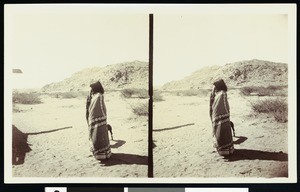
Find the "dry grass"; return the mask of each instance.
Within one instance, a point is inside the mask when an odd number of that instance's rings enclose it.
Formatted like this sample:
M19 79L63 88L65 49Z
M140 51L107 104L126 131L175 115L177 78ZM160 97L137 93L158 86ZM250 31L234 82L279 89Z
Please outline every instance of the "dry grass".
M88 97L86 96L90 93L87 91L71 91L69 92L63 92L49 93L48 95L52 96L51 97L63 99L81 98L83 98Z
M133 107L132 108L133 113L138 116L148 116L148 105L145 103L141 104L140 104Z
M265 113L272 114L277 122L283 122L283 123L288 121L288 106L286 100L281 98L277 98L275 99L270 99L260 100L255 102L251 104L252 106L253 111L260 113Z
M24 104L38 104L42 103L38 93L21 93L16 91L14 92L13 93L13 104L17 103Z
M121 92L122 96L126 98L142 98L140 99L148 98L148 91L145 89L137 89L131 88L133 89L123 89Z
M158 91L154 91L153 96L153 102L155 102L164 101L163 97L161 93L161 92Z
M248 96L252 95L263 96L286 96L287 94L287 92L285 90L286 87L280 86L272 86L264 87L248 86L249 87L244 87L240 89L240 91L243 95Z
M172 94L175 94L177 96L198 96L202 97L207 96L210 92L212 90L206 89L197 89L195 90L192 89L188 90L183 90L172 92Z

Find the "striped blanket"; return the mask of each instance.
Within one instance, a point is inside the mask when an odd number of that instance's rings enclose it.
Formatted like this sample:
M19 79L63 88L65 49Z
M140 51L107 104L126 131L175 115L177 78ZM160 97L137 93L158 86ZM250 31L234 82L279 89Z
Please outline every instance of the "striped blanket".
M230 122L230 110L227 98L227 93L224 91L219 91L215 95L211 104L211 118L213 130L213 137L215 141L214 145L220 155L229 155L233 153L234 149L231 127Z
M106 108L104 101L104 97L101 93L97 93L93 95L92 96L88 109L88 115L89 133L89 137L92 144L91 150L96 159L100 160L109 158L111 156L111 152L108 133L107 125L107 121Z

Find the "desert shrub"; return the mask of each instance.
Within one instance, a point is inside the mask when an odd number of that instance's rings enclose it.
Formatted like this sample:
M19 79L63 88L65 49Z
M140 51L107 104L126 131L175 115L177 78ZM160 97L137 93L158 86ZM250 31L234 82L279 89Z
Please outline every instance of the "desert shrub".
M162 101L164 100L162 94L161 96L161 92L155 91L153 94L153 102L157 102Z
M59 93L59 98L69 99L73 98L77 98L78 97L77 93L73 92L61 92L63 93Z
M50 93L50 96L56 98L60 98L67 99L87 97L87 95L90 93L87 91L71 91L69 92L62 92Z
M256 86L247 86L249 87L244 87L240 89L240 91L243 95L248 96L252 95L253 94L260 96L271 96L275 95L279 96L280 95L282 96L287 95L280 92L283 88L284 87L278 86L270 86L266 87Z
M271 89L265 88L261 88L263 89L259 89L258 92L258 96L271 96L275 94L275 91Z
M21 110L17 107L16 103L13 103L13 111L14 113L21 112Z
M254 92L254 87L242 87L240 90L240 91L243 95L248 96L252 93Z
M200 89L198 90L199 92L198 96L206 96L210 94L211 93L211 89Z
M272 114L277 122L279 122L284 123L288 121L288 111L286 110L284 111L277 111L272 113Z
M148 98L149 97L148 94L148 90L144 89L138 89L136 93L135 92L136 97L141 98Z
M35 93L21 93L16 91L14 92L13 93L13 103L28 104L38 104L42 103L40 97L39 99L39 94Z
M280 86L276 86L270 85L272 86L268 86L267 89L274 91L274 92L282 88Z
M248 96L252 94L255 94L259 96L263 96L272 95L273 91L274 92L272 89L268 89L264 87L248 86L250 87L245 87L241 88L241 93L246 96Z
M121 92L122 95L126 98L131 98L134 92L133 89L123 89Z
M59 93L54 93L51 95L55 98L70 99L78 97L77 96L77 94L73 92L57 92Z
M275 99L268 99L256 101L256 102L251 104L252 106L253 111L260 113L268 113L273 115L276 121L281 122L287 122L288 114L288 106L286 100L279 98Z
M148 116L148 105L144 103L143 104L139 104L133 107L132 108L133 113L139 116Z
M198 90L184 90L186 91L181 91L180 94L182 96L197 96L199 94Z
M175 94L177 96L207 96L210 91L209 89L189 89L191 90L186 90L176 91Z
M80 97L85 98L91 93L88 91L78 91L77 94L78 96L76 97Z
M121 92L122 95L126 98L148 98L148 91L145 89L123 89Z

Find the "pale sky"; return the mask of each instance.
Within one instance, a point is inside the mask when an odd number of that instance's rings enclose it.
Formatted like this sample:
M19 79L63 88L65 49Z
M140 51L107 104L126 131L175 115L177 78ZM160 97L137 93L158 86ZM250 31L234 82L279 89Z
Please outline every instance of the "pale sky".
M112 9L107 9L95 6L68 6L25 6L20 5L11 7L5 7L5 67L22 69L23 74L12 74L12 83L15 88L25 88L41 87L48 83L59 81L86 67L101 66L135 60L148 61L149 46L148 11L131 14L130 10L122 13L130 7L119 7ZM253 13L241 14L203 13L205 8L199 11L195 10L192 14L188 12L180 12L163 6L159 6L164 10L157 13L154 10L154 62L153 85L161 85L173 80L179 80L208 65L221 65L231 62L252 59L258 59L288 63L288 16L284 14L269 14Z
M259 59L277 62L288 62L288 16L278 14L274 15L250 14L235 14L231 15L227 14L197 14L165 15L161 14L157 14L154 18L154 85L161 85L169 81L181 79L200 69L205 66L212 65L222 65L231 62L252 59Z
M148 61L149 33L148 14L133 14L103 13L95 7L67 7L63 8L34 6L29 8L20 6L9 9L5 9L6 13L5 22L5 43L6 67L17 68L22 70L24 74L13 74L12 81L14 88L36 88L41 87L48 83L59 81L71 76L71 74L87 67L92 67L97 66L102 67L111 64L137 60L144 61Z

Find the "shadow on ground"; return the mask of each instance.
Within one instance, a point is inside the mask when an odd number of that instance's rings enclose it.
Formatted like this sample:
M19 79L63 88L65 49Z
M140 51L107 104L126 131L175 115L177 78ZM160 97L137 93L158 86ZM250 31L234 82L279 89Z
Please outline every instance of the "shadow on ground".
M12 125L12 164L15 165L19 165L24 163L25 157L27 152L31 151L31 149L27 141L28 137L28 135L22 132L14 125Z
M31 151L30 144L29 145L27 141L28 139L28 135L37 135L42 134L49 133L66 129L72 128L71 126L69 127L65 127L51 130L47 131L38 132L34 133L24 133L18 129L15 125L12 125L12 164L15 165L20 165L24 163L26 154L27 153Z
M66 129L72 128L72 126L67 126L69 127L64 127L51 130L47 131L38 132L34 133L27 133L27 135L36 135L48 133L54 132Z
M188 123L190 124L186 124L178 126L170 127L168 128L154 129L153 132L157 132L171 130L181 128L188 126L194 125L194 123Z
M234 154L230 156L224 157L227 161L228 162L230 162L242 160L264 160L283 161L288 161L288 154L281 152L272 152L256 150L246 149L236 149L234 152Z
M138 165L148 165L148 157L146 156L137 155L133 154L117 153L113 153L111 157L109 159L100 161L100 164L102 164L105 166L122 165L122 164L129 165L135 164Z

